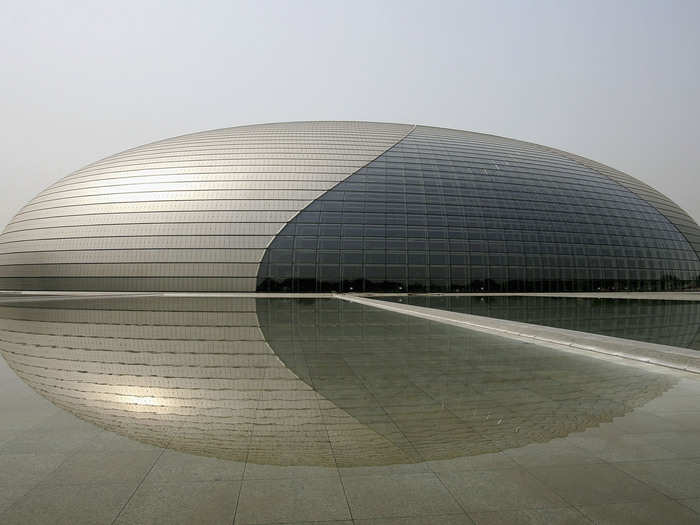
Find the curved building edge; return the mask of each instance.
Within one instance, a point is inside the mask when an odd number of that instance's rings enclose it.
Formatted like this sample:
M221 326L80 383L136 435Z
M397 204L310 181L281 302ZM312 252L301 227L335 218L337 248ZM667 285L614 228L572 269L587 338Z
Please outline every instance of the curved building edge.
M358 122L296 122L242 126L183 135L130 149L88 165L42 191L16 215L0 237L0 288L26 290L251 292L256 291L531 291L676 290L698 285L700 277L700 228L686 213L661 193L628 175L591 160L548 147L493 135L425 126ZM404 231L404 263L389 263L389 226L374 224L352 210L338 220L338 242L345 242L344 228L354 231L361 225L363 245L335 251L340 266L347 255L349 274L362 265L362 274L346 280L343 276L325 283L321 275L324 207L354 206L364 200L375 204L392 192L356 189L378 187L377 174L414 170L400 181L403 193L419 200L403 210L407 227L425 226L417 238ZM287 277L270 280L271 257L292 237ZM297 255L309 258L308 248L295 246L297 242L315 242L315 261L295 263ZM455 205L476 212L453 229ZM405 278L388 280L389 267L405 265ZM619 217L612 197L619 198L630 217ZM464 174L465 186L459 189L454 183L456 171ZM296 272L308 271L315 265L313 283ZM377 241L384 238L385 259L382 263ZM296 235L311 228L316 214L316 233ZM425 276L410 277L423 263ZM636 244L622 241L630 231ZM591 227L573 228L576 220ZM647 234L654 242L638 243ZM370 269L378 278L367 278ZM579 234L581 242L570 241Z

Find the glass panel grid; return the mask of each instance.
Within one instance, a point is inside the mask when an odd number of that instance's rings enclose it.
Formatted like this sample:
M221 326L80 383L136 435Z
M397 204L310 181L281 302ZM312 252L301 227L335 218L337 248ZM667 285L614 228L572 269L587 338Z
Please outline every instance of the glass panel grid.
M258 277L259 291L376 291L415 292L522 291L533 292L681 289L695 283L700 275L700 261L681 233L655 208L618 183L573 160L541 148L496 137L419 127L400 143L320 197L283 229L265 254ZM269 261L287 256L288 237L300 237L294 226L317 224L324 230L324 247L317 248L315 276L307 265L303 276L293 271L283 276L270 274Z

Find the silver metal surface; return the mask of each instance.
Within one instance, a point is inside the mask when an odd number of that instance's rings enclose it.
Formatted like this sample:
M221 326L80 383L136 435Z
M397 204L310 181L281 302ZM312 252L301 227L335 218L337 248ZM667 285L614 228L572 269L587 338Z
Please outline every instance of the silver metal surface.
M403 147L402 158L389 167L379 160L373 169L402 172L409 169L433 170L441 162L445 173L461 162L466 169L496 177L498 192L518 192L520 187L550 174L557 179L539 194L536 206L546 205L552 220L566 223L572 214L587 215L592 205L642 223L650 212L669 226L660 233L659 243L668 232L688 240L688 259L677 254L673 246L664 248L669 268L690 274L700 254L700 229L688 215L665 196L636 179L601 164L558 150L498 136L423 126L360 122L293 122L220 129L176 137L134 148L95 162L51 185L20 210L0 236L0 289L37 290L254 292L265 251L277 234L311 203L382 155ZM590 182L590 171L614 181L621 191L634 193L649 210L622 209L610 187ZM639 227L622 235L610 234L607 239L618 243L625 235L643 237L648 233ZM587 193L581 202L569 198L573 181ZM542 270L543 263L527 263L528 269ZM636 260L647 255L637 252L624 254ZM425 144L432 149L433 160L426 160ZM425 142L406 146L418 134ZM521 210L527 205L523 200L512 200ZM488 227L503 228L502 222L494 221ZM481 201L467 205L479 211ZM565 280L573 273L565 268ZM648 268L647 261L635 267Z
M395 144L413 128L409 125L354 122L302 122L247 126L202 132L169 139L128 150L92 164L64 178L39 194L16 215L0 237L0 288L32 289L254 291L258 264L275 234L305 206Z

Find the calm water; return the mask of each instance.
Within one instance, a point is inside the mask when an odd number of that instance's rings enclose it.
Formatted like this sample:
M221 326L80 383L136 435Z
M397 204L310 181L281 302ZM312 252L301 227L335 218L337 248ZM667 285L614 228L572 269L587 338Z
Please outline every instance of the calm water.
M376 297L379 299L464 313L587 332L661 344L700 350L700 301L679 301L624 299L605 299L511 296L438 296L401 296L397 297Z
M550 349L333 299L183 298L144 296L123 298L8 300L0 303L0 352L18 375L44 397L84 419L134 439L187 452L261 464L339 466L384 465L460 457L510 449L579 432L630 412L663 394L677 382L672 375ZM526 303L504 301L512 310L531 322ZM554 310L561 319L576 318L575 302L566 311Z

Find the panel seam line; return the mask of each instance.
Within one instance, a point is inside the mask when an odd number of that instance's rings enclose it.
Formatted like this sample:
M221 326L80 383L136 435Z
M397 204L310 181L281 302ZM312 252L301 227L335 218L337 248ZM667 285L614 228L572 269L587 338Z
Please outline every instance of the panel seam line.
M264 248L263 256L258 264L262 263L265 253L268 249L274 240L284 228L296 218L299 214L324 195L333 190L339 185L354 175L374 162L386 153L395 147L404 140L418 127L414 123L411 128L402 136L377 155L356 170L347 175L343 180L339 181L329 188L325 190L321 194L300 210L286 222L283 225L271 238L267 245Z

